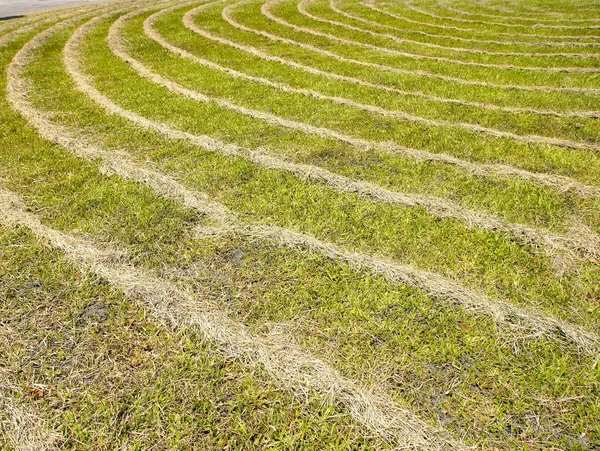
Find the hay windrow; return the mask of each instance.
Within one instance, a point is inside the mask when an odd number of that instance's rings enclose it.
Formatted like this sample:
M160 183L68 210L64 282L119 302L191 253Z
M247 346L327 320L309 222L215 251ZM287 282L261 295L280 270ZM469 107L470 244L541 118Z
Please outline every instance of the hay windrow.
M575 58L596 58L600 56L598 53L584 53L550 52L546 53L493 51L462 47L451 47L451 46L418 41L400 37L386 33L378 33L341 22L335 21L328 21L331 23L338 24L346 28L362 32L392 40L399 43L409 43L431 48L467 53L483 55L504 56L531 57L552 57ZM366 19L358 15L350 13L341 9L334 0L330 0L329 5L332 10L342 16L355 21L382 28L395 29L375 21ZM324 20L320 17L319 20Z
M333 259L342 260L354 266L373 271L399 283L403 283L418 287L443 300L457 303L467 310L488 315L504 326L520 327L540 335L556 336L557 332L587 353L595 354L600 346L600 339L595 335L569 323L527 312L504 302L490 299L432 273L416 270L410 267L388 262L374 257L348 251L304 234L276 227L260 226L250 226L237 222L233 214L227 220L225 227L243 234L251 238L264 239L290 247L307 246L314 251ZM120 109L94 89L86 85L87 79L70 66L81 88L112 114L119 114ZM65 63L77 65L76 50L78 43L85 35L88 28L94 25L94 19L77 30L65 48ZM124 116L143 127L153 129L175 139L180 139L179 135L171 135L169 130L163 127L153 128L151 122L123 109ZM211 215L212 206L220 206L215 210L215 219L220 219L225 207L215 203L204 206L203 214ZM172 187L180 186L174 183ZM145 179L138 182L144 183Z
M46 15L42 18L36 18L30 23L25 24L10 32L4 35L0 36L0 47L4 46L13 40L18 38L18 37L36 30L43 26L62 19L66 17L86 11L98 9L96 8L91 8L88 7L84 8L78 8L66 13L64 11L56 12Z
M5 445L10 447L16 451L55 451L59 450L60 434L48 428L46 422L9 395L9 392L15 389L10 382L4 373L5 371L0 368L0 443L6 440Z
M156 276L149 271L137 269L121 261L122 253L106 245L102 248L87 239L78 238L43 225L37 217L25 212L22 201L12 192L0 188L0 222L13 227L19 225L27 227L40 239L48 242L55 248L65 252L78 266L97 275L132 298L149 308L160 319L175 326L185 325L198 330L219 347L224 354L262 367L277 381L286 388L299 392L306 391L315 391L335 402L343 404L355 420L377 435L403 448L407 447L425 450L452 450L469 448L450 438L447 433L431 427L406 410L399 407L385 395L372 389L361 387L345 377L322 361L306 354L297 348L283 335L259 336L251 334L243 324L233 321L213 305L210 298L200 299L180 289L173 284Z
M518 224L511 224L495 217L463 208L450 201L430 196L418 196L405 193L394 192L373 184L353 180L330 172L322 168L309 165L296 164L250 150L239 148L214 140L213 148L220 149L228 148L226 155L236 154L247 158L257 164L271 169L284 170L306 179L318 180L342 192L356 192L368 198L393 204L424 207L430 214L440 217L456 219L470 226L479 227L486 230L507 232L515 236L518 241L528 244L541 245L562 253L568 251L581 253L588 258L600 255L600 245L593 245L594 241L584 240L580 241L554 235L548 232ZM153 72L127 52L126 47L120 38L121 29L125 20L141 13L133 12L119 18L110 29L108 39L109 46L117 56L131 65L141 77L145 78L187 98L201 102L213 102L221 107L265 121L271 124L344 141L357 146L364 145L363 143L327 130L281 119L277 116L238 106L226 100L207 96L196 91L190 90ZM176 130L170 129L171 134L181 133ZM205 142L209 137L198 137ZM89 89L89 81L85 88Z
M506 36L510 38L520 37L531 38L543 38L547 41L537 41L533 42L529 41L532 45L541 46L556 46L560 47L577 46L600 46L600 44L592 42L579 42L575 41L555 42L550 41L547 39L572 39L591 38L595 39L598 37L584 36L541 36L538 34L518 33L496 32L492 34L487 31L463 28L454 26L423 22L407 18L403 16L386 11L385 9L379 8L375 5L375 0L364 0L361 4L390 17L420 26L426 26L436 28L443 30L450 30L463 32L467 31L472 34L479 34L487 36ZM528 41L507 41L485 40L470 40L470 42L477 42L498 43L509 42L509 45L521 45L521 43L528 44ZM439 37L445 37L442 35L432 34L432 36Z
M392 54L418 60L426 60L466 66L489 68L504 70L512 70L542 72L563 72L586 73L595 73L600 72L600 68L578 67L568 67L560 66L556 67L536 66L520 66L512 64L505 64L483 63L472 61L467 61L453 58L425 55L415 53L405 52L385 47L377 46L353 40L343 39L329 33L322 33L307 27L299 27L294 29L352 45L373 49L379 52ZM405 43L409 41L399 39L391 35L387 35L355 27L342 22L325 19L309 12L306 8L307 0L300 0L297 5L297 9L302 15L315 21L332 25L356 31L376 37L383 38L397 42ZM438 48L443 46L433 46ZM597 55L592 55L592 57L597 57ZM292 25L286 22L290 27Z

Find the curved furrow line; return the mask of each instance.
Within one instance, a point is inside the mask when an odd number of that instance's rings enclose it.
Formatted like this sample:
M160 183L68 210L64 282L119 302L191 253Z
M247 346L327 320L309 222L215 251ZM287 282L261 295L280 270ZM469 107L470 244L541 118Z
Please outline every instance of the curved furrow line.
M286 84L272 82L263 78L250 76L221 66L201 58L196 58L197 62L203 65L240 78L277 88L286 92L296 93L352 107L394 119L398 119L434 127L452 127L461 128L471 132L487 134L495 137L513 139L519 141L535 144L554 145L554 146L584 150L600 150L600 145L596 145L558 138L548 137L537 135L522 135L482 126L477 124L444 120L433 120L413 115L397 110L391 110L371 105L364 104L345 98L324 95L313 90L301 89L295 89ZM169 50L182 55L190 55L189 53L166 42L164 38L149 26L145 26L147 35ZM184 19L187 28L198 28L190 25L187 13ZM153 14L151 20L147 24L164 14ZM195 9L197 11L204 7L216 4L212 2ZM200 30L203 36L211 35ZM347 140L337 135L336 139ZM170 7L169 11L174 10Z
M258 30L244 25L235 20L232 16L232 10L254 0L242 0L224 8L222 14L223 19L235 28L262 36L272 41L284 43L305 49L328 57L343 62L403 75L420 76L465 85L487 87L509 90L519 90L537 92L566 92L577 93L600 94L600 88L556 87L548 86L502 84L472 80L442 75L420 70L408 70L375 63L371 63L341 56L336 53L328 51L312 45L279 36L262 30ZM273 15L264 11L271 2L266 2L262 7L263 13L268 17Z
M2 394L0 389L0 411L3 415L0 418L0 441L8 440L5 445L17 451L58 451L60 448L58 443L62 438L57 432L47 428L45 421L7 396Z
M0 33L8 33L13 31L23 26L29 25L35 22L38 22L42 20L42 18L33 17L25 17L23 18L15 19L8 21L5 23L0 23Z
M417 446L424 450L467 449L464 445L451 439L446 432L429 426L412 413L401 408L378 388L365 388L348 379L322 361L306 354L280 335L266 337L253 335L240 323L234 321L207 300L194 298L171 283L160 279L147 271L136 269L122 262L123 253L107 247L101 248L87 240L71 236L45 226L33 215L26 212L20 199L10 192L0 189L0 221L10 225L20 224L26 226L39 237L49 241L55 247L64 251L78 264L100 276L132 297L142 300L158 317L171 323L189 325L201 331L227 355L237 358L241 357L253 364L262 366L272 377L283 385L301 391L311 390L325 395L333 401L343 404L355 420L383 439L392 441L401 446ZM86 159L101 159L116 173L125 178L148 185L158 193L215 220L229 231L237 224L235 231L255 236L255 231L240 224L234 214L221 205L200 194L188 190L172 178L134 164L123 155L107 151L76 136L69 130L53 124L47 114L36 109L28 100L28 85L21 76L22 70L32 58L32 54L61 24L29 41L13 59L8 70L8 97L13 106L47 139ZM272 231L261 227L259 231Z
M583 150L600 150L600 145L588 144L575 141L536 135L520 135L474 124L461 122L455 122L444 120L432 120L399 111L391 111L379 107L361 104L347 99L327 96L308 90L295 90L299 93L320 99L332 101L339 104L350 106L391 118L413 122L432 127L453 127L465 129L470 132L487 134L494 137L512 139L526 143L548 145ZM292 128L339 140L363 148L372 148L379 145L376 143L347 136L335 131L320 127L316 127L292 121L284 120L269 114L247 109L243 112L238 108L242 114L250 114L278 125ZM164 44L165 40L148 26L146 31L160 43ZM291 92L293 88L285 87L286 91ZM174 46L169 46L172 51ZM153 19L159 16L155 14ZM223 70L220 66L218 70Z
M338 25L351 30L362 32L375 36L392 40L401 44L405 43L418 45L431 48L482 55L525 57L547 57L578 58L600 58L600 53L584 53L550 52L545 53L533 52L510 52L485 50L461 47L451 47L451 46L419 41L403 38L386 33L379 33L357 27L342 22L326 20L326 22L334 25ZM392 27L370 20L364 18L358 15L350 13L341 9L334 0L330 0L329 5L332 10L344 17L369 25L398 30ZM319 18L320 22L325 19Z
M452 450L469 450L467 446L455 441L445 432L429 426L411 412L400 407L385 394L371 388L363 387L345 377L324 362L299 349L284 334L274 334L263 336L253 334L241 323L234 321L213 305L211 299L194 296L148 270L137 269L123 262L122 253L110 245L100 245L90 240L77 237L43 225L37 216L27 212L21 198L9 191L0 188L0 222L13 227L18 225L26 227L40 239L66 254L77 266L100 277L132 299L150 309L157 318L176 327L187 326L199 331L220 348L220 352L231 358L242 359L250 365L262 367L276 381L283 387L299 392L317 392L335 403L343 404L354 419L377 436L402 448L417 448L425 451Z
M0 36L0 46L4 46L9 42L24 34L34 31L41 26L50 24L53 22L59 21L71 16L82 13L84 11L93 11L101 9L103 7L93 4L83 6L81 5L68 8L61 8L57 10L46 11L42 11L26 16L20 24L18 28Z
M600 19L596 18L579 19L559 18L550 19L546 18L538 18L510 15L511 16L485 13L477 12L475 13L462 10L444 3L443 8L461 15L495 18L507 19L513 21L513 20L530 21L538 23L541 22L548 22L552 23L559 22L579 23L592 22L600 22ZM523 26L535 26L535 24L523 24ZM486 24L489 22L483 22Z
M595 197L600 196L600 187L593 186L584 184L572 178L560 175L533 172L512 166L501 164L481 164L470 162L447 154L433 153L422 150L397 146L392 147L387 143L382 145L382 150L386 152L393 152L416 159L458 166L472 174L485 177L507 177L526 180L564 192L571 191L581 196L588 197ZM234 70L222 67L212 62L198 57L168 42L150 25L155 19L175 8L170 8L161 12L155 13L144 22L144 30L147 36L153 39L168 50L190 60L210 68L223 71L232 76L242 78L261 83L281 89L286 90L288 86L255 77L249 76ZM212 35L206 32L195 25L193 18L207 4L191 10L184 17L184 23L190 30L221 43L228 44L245 51L268 60L280 62L288 64L287 60L269 56L251 47L245 47ZM321 71L290 63L290 66L304 69L311 73L321 75L328 74ZM315 96L321 96L311 91L296 90L300 93ZM343 81L347 81L345 77L339 76Z
M349 45L360 47L391 55L400 56L412 59L440 62L456 65L504 70L512 70L536 72L546 72L557 73L561 72L576 73L600 73L600 68L578 67L551 67L529 66L520 66L509 64L482 63L470 61L459 60L451 58L417 54L375 45L359 41L342 38L337 35L318 31L308 27L298 26L291 23L275 15L270 11L271 7L285 0L269 0L263 6L262 10L264 15L275 22L294 30L295 31L307 33L312 35L322 37ZM297 5L300 13L306 17L322 23L327 23L346 28L350 27L345 24L321 18L312 14L306 10L305 5L308 0L300 0ZM377 35L373 31L366 34Z
M48 428L46 422L14 399L8 393L14 389L0 367L0 442L6 441L5 445L11 449L19 451L57 451L60 449L59 444L62 438L57 432Z
M520 114L532 114L565 118L579 117L584 118L600 118L600 111L580 111L562 112L551 110L515 107L501 106L478 102L472 102L449 98L430 95L420 92L406 91L385 85L373 83L358 79L321 70L283 58L271 55L252 46L241 44L213 34L199 27L194 21L193 17L203 8L208 5L202 5L185 14L183 21L186 28L205 38L236 49L268 61L275 62L316 75L361 86L404 96L412 96L443 103L447 103L496 111ZM267 79L242 74L241 77L255 81ZM231 74L241 74L240 72L229 69L225 69ZM159 38L158 42L164 46L165 41ZM203 59L208 64L215 64ZM214 69L222 66L213 66ZM267 80L266 83L274 83ZM277 83L273 86L282 84Z
M23 17L14 18L10 20L5 23L0 23L0 33L8 30L11 31L19 27L28 25L34 22L39 22L46 19L53 18L59 19L59 16L63 17L67 17L68 15L64 9L64 8L57 10L43 10L31 13Z
M41 19L37 20L32 23L22 26L10 32L0 36L0 47L1 47L7 44L11 41L18 38L18 37L36 30L42 26L60 20L68 15L73 15L70 13L65 13L61 14L51 14ZM77 12L83 10L80 8L75 11Z
M380 202L422 207L432 215L442 218L452 218L460 221L470 227L477 227L491 231L499 231L511 234L521 243L539 245L560 252L570 251L579 253L586 257L600 256L600 237L592 241L569 238L553 234L544 230L518 224L508 223L499 218L480 212L469 210L450 201L430 196L422 196L392 191L371 183L354 180L328 171L321 167L284 161L275 156L269 156L246 149L236 148L236 155L245 157L254 163L271 169L284 170L300 177L315 180L326 184L339 192L355 192L366 198ZM273 125L316 134L330 138L341 139L326 130L295 122L283 120L276 116L239 106L227 100L208 96L186 88L150 70L128 52L120 37L120 31L123 26L124 21L140 13L133 12L120 18L114 23L109 32L108 42L114 54L131 65L140 76L166 88L173 92L198 102L213 103L222 108L265 121ZM234 146L230 146L227 156L232 154Z
M524 25L520 24L483 21L462 18L454 16L445 16L429 12L415 6L409 1L404 1L404 5L409 9L432 18L447 21L457 22L471 24L476 24L498 26L509 28L522 28L527 27L536 28L576 30L595 30L600 29L600 25L589 25L585 26L569 25L556 25L558 24L550 25L541 23L537 23L532 25ZM592 36L597 38L600 36Z
M291 247L304 246L331 259L344 262L355 268L371 271L395 283L407 284L422 289L434 298L452 302L462 306L467 310L488 315L500 324L507 326L520 326L537 333L553 335L557 332L579 346L585 352L594 355L600 350L600 338L593 333L569 323L519 308L506 302L490 298L436 274L386 260L373 256L350 251L330 243L324 242L308 235L279 227L259 225L255 226L241 224L234 229L250 237L266 239L280 245ZM101 93L93 85L93 81L83 73L79 60L78 47L96 21L90 21L75 32L66 44L63 54L63 61L68 72L73 78L78 89L84 93L109 113L122 117L143 128L157 132L171 139L187 141L201 148L235 156L236 148L222 143L210 137L195 135L178 130L161 123L154 122L133 112L123 109Z
M463 28L418 21L399 15L378 7L375 4L375 0L363 0L360 4L375 11L393 18L422 27L423 26L441 29L442 30L449 30L489 36L491 33L481 30L471 30ZM508 43L511 45L520 45L553 46L558 47L577 46L586 47L591 46L598 47L600 43L596 42L587 42L567 41L563 42L545 41L508 41L486 40L478 40L470 38L459 38L466 41L467 39L471 42L482 42L499 44ZM494 32L493 35L500 36L505 36L514 38L519 36L523 37L555 39L561 38L568 39L577 39L580 37L574 36L541 36L538 34L514 33ZM447 36L435 34L427 34L427 36L444 38ZM452 37L447 38L452 39ZM596 37L591 38L596 39Z

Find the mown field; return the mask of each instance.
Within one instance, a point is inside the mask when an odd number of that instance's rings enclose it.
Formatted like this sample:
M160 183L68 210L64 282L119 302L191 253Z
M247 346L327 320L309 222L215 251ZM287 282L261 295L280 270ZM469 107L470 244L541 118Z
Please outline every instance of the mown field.
M0 450L106 449L360 450L600 450L600 7L585 0L468 1L464 0L289 0L145 1L126 0L39 12L0 23Z

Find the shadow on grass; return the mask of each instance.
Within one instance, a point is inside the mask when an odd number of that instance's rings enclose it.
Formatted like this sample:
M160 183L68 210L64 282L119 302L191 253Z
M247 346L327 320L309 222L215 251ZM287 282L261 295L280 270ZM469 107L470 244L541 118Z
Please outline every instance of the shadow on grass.
M24 15L12 15L8 16L0 17L0 22L9 20L16 19L24 17Z

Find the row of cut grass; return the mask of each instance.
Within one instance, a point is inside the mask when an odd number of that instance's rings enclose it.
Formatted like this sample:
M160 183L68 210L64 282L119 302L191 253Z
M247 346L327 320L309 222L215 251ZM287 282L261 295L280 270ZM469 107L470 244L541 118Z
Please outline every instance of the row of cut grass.
M356 76L381 84L397 87L401 89L425 92L444 97L459 98L503 105L537 107L561 111L565 109L577 109L594 110L597 103L597 95L586 93L558 92L560 91L546 92L516 90L487 86L462 84L408 73L395 73L355 63L345 62L287 43L278 42L254 32L233 28L225 22L223 31L232 35L232 39L248 44L258 43L259 47L285 58L290 58L299 62L306 62L312 66L321 67L327 71L338 72L343 75ZM278 35L293 40L297 35L286 28L273 23L256 11L259 5L248 4L237 7L234 11L241 16L235 20L256 31L280 31ZM336 46L328 41L326 49L331 50ZM218 5L216 17L220 16L222 7ZM308 35L305 39L308 43L313 36ZM215 25L223 22L219 20Z
M568 57L560 55L545 55L541 52L533 52L529 51L527 55L508 55L465 52L461 50L456 50L443 45L438 48L431 46L426 46L418 42L398 42L380 30L370 30L369 26L340 14L332 8L338 8L338 4L328 0L322 1L305 1L297 6L301 14L313 19L313 23L328 21L335 22L333 30L347 29L348 24L354 28L355 33L348 36L355 40L359 38L362 43L365 36L371 36L378 37L372 43L383 48L395 49L412 54L417 58L421 56L430 56L453 60L460 66L462 62L494 65L498 66L505 65L526 68L540 68L540 72L544 72L543 68L569 68L589 68L597 66L598 53L584 54L580 53L578 57ZM555 49L545 49L555 53ZM528 74L525 69L523 74Z
M408 24L413 28L417 28L433 34L468 36L484 39L502 40L512 42L549 43L553 45L557 43L561 46L570 45L578 46L582 45L587 46L595 46L594 37L588 36L580 36L568 34L558 33L541 36L535 33L516 31L497 31L490 33L487 28L480 29L460 27L455 24L443 24L432 22L427 20L427 16L421 14L415 15L414 11L411 12L409 8L403 7L398 8L398 5L393 3L381 3L370 1L369 5L375 5L375 8L370 8L377 10L389 18L394 18L393 23ZM381 5L385 9L380 9Z
M416 71L421 70L437 75L453 77L463 80L504 85L525 86L571 87L597 89L599 75L594 73L560 72L533 70L501 69L497 67L484 67L470 66L438 60L419 60L398 54L387 53L385 48L393 48L395 44L384 39L363 34L337 26L316 21L301 14L295 2L277 1L269 9L273 15L287 23L278 23L270 28L272 33L292 38L297 41L310 43L330 50L341 55L367 62ZM521 66L528 65L528 58L514 58L513 62ZM325 8L318 9L320 15L326 14L329 10L325 3ZM293 30L290 25L302 27L308 31ZM332 37L313 35L311 31L323 33ZM336 41L336 37L346 39L347 43ZM254 9L253 16L258 13ZM244 17L238 13L237 17ZM367 48L365 44L372 46Z
M506 180L502 182L485 181L462 174L454 169L436 164L426 164L376 152L362 153L340 143L311 137L311 149L299 148L294 144L294 132L278 129L276 140L267 141L264 133L255 141L250 141L250 137L245 133L242 139L222 130L209 130L208 134L217 133L222 139L256 147L265 147L277 152L286 154L302 161L324 166L350 176L370 180L390 188L452 197L474 208L497 212L511 221L537 224L561 230L560 221L569 221L569 216L575 212L594 212L597 201L592 199L582 200L574 197L565 202L564 196L559 197L550 190L532 187L523 182ZM236 79L165 52L156 44L140 36L139 28L145 16L141 16L126 23L124 36L131 47L136 49L135 55L155 71L192 89L240 103L240 95L244 100L243 106L258 107L262 110L297 120L309 120L315 125L343 125L347 123L345 131L351 131L351 125L369 120L363 114L354 120L351 108L341 108L301 96L281 93L276 90ZM173 18L168 29L161 19L156 25L159 31L175 42L175 35L166 31L176 26L179 18ZM206 56L204 49L210 47L209 43L200 50L193 40L175 43L184 48L194 49L201 57ZM313 110L326 107L330 114L320 115L318 121L313 120ZM519 199L519 208L514 208L513 199ZM294 104L297 100L303 101L301 108ZM288 144L294 146L291 151L285 151ZM551 219L555 224L547 222L546 218ZM262 122L250 121L265 126ZM286 134L292 138L284 140ZM269 99L269 106L263 99ZM525 189L531 193L526 196ZM342 123L341 118L348 119Z
M424 342L414 344L425 354L433 347L441 352L439 359L422 358L427 362L418 365L427 369L430 362L436 367L444 368L451 362L464 360L466 367L472 357L456 354L464 350L464 340L480 343L481 337L493 337L478 347L477 364L471 371L476 374L470 375L468 380L477 380L483 385L482 374L489 363L486 359L490 348L502 348L500 360L508 365L513 364L533 348L533 362L538 358L543 360L556 353L566 360L566 364L561 361L552 363L546 371L556 377L557 368L573 368L582 368L583 373L577 381L589 390L592 386L590 381L594 376L583 358L584 366L576 361L580 359L551 345L538 344L534 346L528 341L522 343L524 353L514 354L510 346L502 347L502 342L497 339L492 327L480 318L466 317L458 310L441 308L436 303L431 304L431 317L417 318L421 313L418 308L426 299L415 290L391 286L377 278L372 278L352 272L340 265L331 264L316 257L308 258L306 254L298 256L295 252L274 249L269 246L262 246L257 243L237 244L228 240L205 242L204 246L214 248L203 251L203 247L176 234L163 235L159 238L138 222L138 218L157 217L153 214L128 214L126 210L107 208L102 205L95 209L94 214L116 215L120 218L131 218L128 224L121 224L121 228L136 231L137 240L124 239L131 244L132 255L139 265L148 264L169 271L164 262L169 262L173 268L178 268L178 274L194 274L194 269L205 276L218 268L228 272L218 274L219 280L247 290L265 290L269 295L267 299L258 297L256 291L247 292L247 297L231 295L223 298L223 302L231 308L233 302L244 299L238 314L243 317L248 311L248 302L275 314L280 305L289 305L291 309L278 319L288 318L286 322L304 324L306 329L301 336L308 342L314 326L318 324L312 315L324 322L327 317L331 325L331 318L339 318L340 326L326 332L344 343L338 343L343 351L338 358L347 365L346 371L366 375L370 374L364 369L375 366L371 363L358 357L362 354L352 353L352 347L358 345L366 345L365 358L376 359L380 362L398 354L399 349L405 349L409 355L405 340L409 337L420 340L426 337L431 343L430 347L422 346ZM460 434L463 429L469 429L471 440L481 440L481 435L490 434L488 440L500 441L499 437L503 437L503 431L513 428L514 432L508 441L501 446L509 448L515 445L523 436L517 437L516 428L525 425L525 414L534 402L533 397L543 395L555 399L566 389L562 382L571 383L571 377L559 379L561 383L554 387L556 391L549 391L549 385L544 383L532 390L542 390L532 395L526 392L524 404L517 407L504 405L504 389L489 377L485 379L493 386L484 385L485 395L493 399L492 404L497 409L508 409L521 419L514 422L514 417L504 418L495 424L495 430L489 434L486 415L477 415L481 404L469 403L464 407L462 398L453 396L444 399L443 405L457 421L449 428ZM388 350L381 353L373 352L373 346L392 339L384 334L376 339L370 336L369 329L351 337L343 333L358 330L356 320L361 319L360 324L364 324L365 318L373 318L373 312L369 312L377 299L382 300L386 299L391 312L400 311L404 313L405 309L397 305L399 299L406 299L405 295L413 297L416 316L407 318L405 314L389 317L389 334L398 335L402 323L407 328L401 340L402 348L392 341ZM162 152L164 157L168 142L147 132L136 132L117 120L106 117L100 123L111 131L113 145L118 149L124 141L131 140L129 145ZM46 220L55 223L66 221L64 228L79 227L93 235L116 237L120 241L118 234L112 235L112 224L105 226L103 233L96 225L88 213L83 211L74 215L72 210L62 210L58 209L47 210ZM82 189L81 185L73 187L67 181L61 192L57 193L55 185L48 190L41 182L33 191L30 185L12 177L12 183L18 182L15 188L35 195L40 206L47 203L46 195L63 201L61 206L68 206L72 197ZM582 426L584 419L577 425L567 425L571 406L562 421L555 410L544 413L553 415L554 421L568 431L549 443L570 443L579 436L583 427L593 439L593 432L586 426ZM413 408L423 408L423 415L435 421L444 418L444 413L430 408L437 403L435 391L419 397L414 401ZM389 371L395 375L389 380L398 382L414 374L405 367L404 372L400 371L406 364L406 358L395 360ZM409 389L408 397L401 393L396 394L401 399L409 399L420 392L417 381L426 382L429 371L422 375L415 368L415 385ZM66 169L76 174L77 162L63 152L59 152ZM314 340L320 349L329 349L335 351L335 341L323 341L323 337L316 336ZM211 262L204 258L205 253L215 252L214 246L224 258ZM346 309L338 304L344 299L357 301L354 309ZM128 189L118 190L119 197L130 197L130 183L124 182ZM305 304L312 307L299 306L300 312L295 307L298 296L306 299ZM469 396L480 388L471 386L467 383L464 388ZM536 364L520 362L526 366L528 375L535 370ZM476 415L478 427L483 429L474 429L469 426L472 421L471 415ZM539 436L530 439L533 443L538 439L537 447L548 445ZM448 337L454 337L455 345L440 345L440 339L445 344ZM262 316L256 320L256 326L259 330L266 318ZM146 202L137 200L133 205L139 208L145 208ZM82 179L86 180L84 188L90 187L92 178L88 176ZM89 118L88 111L78 107L78 113ZM418 333L414 330L415 323L422 324L422 331ZM180 147L173 152L178 153L186 149L170 143L170 147ZM456 322L450 323L450 316L453 311L456 316ZM514 379L510 371L502 371L507 378ZM259 252L256 258L246 258L247 254L254 253ZM330 309L325 308L324 300L331 300ZM365 287L357 288L351 284L365 283ZM582 408L584 412L591 411L588 403ZM537 372L538 381L545 382L545 379ZM519 386L521 381L513 381L511 387ZM532 389L524 384L522 390L528 391ZM49 160L54 162L58 155L52 155ZM535 350L535 346L540 346L544 351ZM26 149L19 157L23 158L27 153ZM324 306L317 310L314 304ZM555 423L545 423L549 428ZM446 388L452 385L446 380ZM88 131L92 133L93 127L88 127ZM245 274L246 265L250 272ZM303 315L298 321L299 312ZM20 167L26 169L27 163ZM164 212L170 216L173 212ZM240 269L240 260L244 267ZM200 284L208 280L203 278ZM497 394L488 394L488 390ZM96 117L103 116L96 112ZM248 276L240 279L240 275ZM227 276L235 277L229 280ZM265 302L258 302L259 298ZM381 314L374 317L381 318ZM370 340L363 340L368 336ZM349 337L347 341L342 337ZM279 289L276 284L282 285ZM230 272L229 265L233 267ZM304 267L305 271L299 270Z

